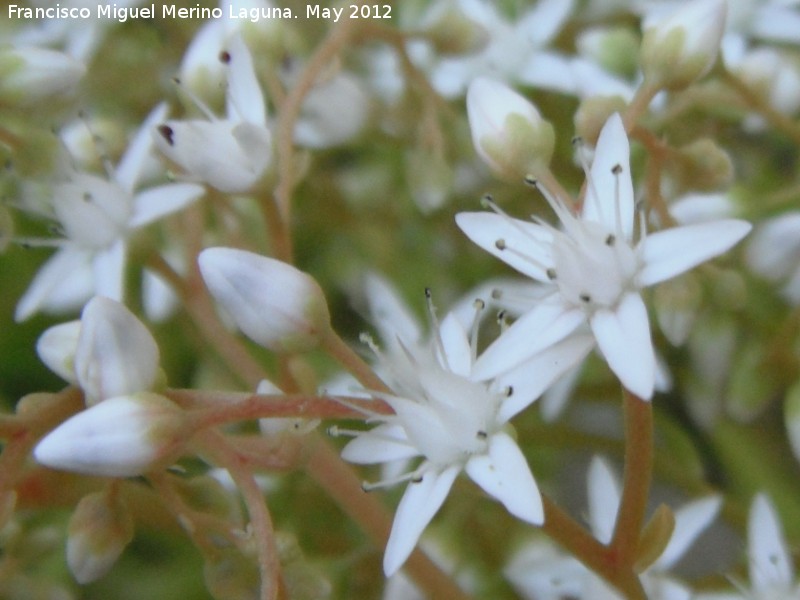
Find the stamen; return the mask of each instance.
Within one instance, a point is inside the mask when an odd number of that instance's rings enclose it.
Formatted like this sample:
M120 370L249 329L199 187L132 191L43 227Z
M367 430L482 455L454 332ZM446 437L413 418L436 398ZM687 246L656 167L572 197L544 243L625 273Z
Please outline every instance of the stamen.
M613 246L615 244L616 240L616 236L612 235L614 234L610 234L606 237L605 241L605 244L609 246Z
M514 387L509 385L504 388L503 393L506 397L510 397L513 395L514 391Z
M397 477L372 483L368 482L362 482L362 491L369 492L381 488L390 487L403 482L410 481L413 483L417 483L421 482L426 470L425 468L419 468L415 470Z
M470 342L471 358L473 365L477 358L477 347L481 313L485 307L485 302L479 298L474 301L473 305L475 309L475 313L470 331Z
M617 164L610 170L614 176L615 185L614 189L615 221L616 229L618 233L623 233L621 210L619 198L620 188L620 184L619 177L623 170L621 164Z
M181 80L177 77L172 80L184 94L185 93L191 101L206 117L209 121L217 121L217 118L207 105L189 89L183 86Z
M434 336L434 340L437 350L441 357L446 369L452 370L449 364L443 340L441 336L440 325L432 299L432 294L431 289L426 287L425 290L426 303L430 321Z
M538 184L538 180L532 175L529 174L524 177L524 183L529 186L538 189L539 185Z
M226 50L222 50L224 51L221 51L218 58L223 64L229 64L231 60L231 56L229 52Z
M488 438L488 434L486 431L480 430L476 433L476 435L477 439L481 440L485 440Z
M509 324L507 320L507 312L504 310L502 310L497 313L496 320L500 328L501 334L505 332L509 328Z
M495 241L495 246L498 250L503 251L507 248L506 243L504 239L499 239Z
M552 281L553 281L557 279L557 274L555 269L553 268L547 268L546 273L547 277Z
M579 299L587 304L591 302L591 297L588 293L582 292L584 293L579 294Z

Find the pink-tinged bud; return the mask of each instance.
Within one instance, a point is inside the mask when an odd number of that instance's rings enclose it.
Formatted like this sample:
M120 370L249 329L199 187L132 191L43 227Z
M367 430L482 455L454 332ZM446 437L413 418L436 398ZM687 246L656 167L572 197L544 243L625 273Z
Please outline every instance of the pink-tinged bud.
M67 561L70 569L77 582L83 584L90 583L105 575L117 560L134 535L134 524L126 506L119 494L110 489L86 495L78 504L69 521L67 544Z
M146 327L122 304L104 297L95 297L86 304L81 317L81 328L74 360L75 372L79 383L86 395L87 404L91 405L107 398L126 395L151 389L159 376L159 352L156 342Z
M12 48L0 51L0 103L9 103L21 105L71 93L86 71L85 65L65 54L54 50L31 47L24 48Z
M470 85L467 94L467 108L473 143L478 154L497 175L518 182L548 166L553 153L555 136L552 126L542 118L536 108L523 97L502 83L483 77L475 79Z
M303 352L314 348L330 332L330 317L323 291L311 276L286 263L246 251L229 248L209 248L200 253L198 260L202 275L210 292L232 318L243 333L257 343L276 352Z
M90 475L117 477L136 476L168 465L176 459L190 433L189 423L184 411L165 397L149 392L110 398L72 417L60 425L39 442L34 451L34 456L39 463L52 468Z
M726 21L727 5L725 0L695 0L681 6L678 10L655 23L645 25L641 49L641 64L646 81L655 86L672 90L684 88L694 81L707 74L716 61Z

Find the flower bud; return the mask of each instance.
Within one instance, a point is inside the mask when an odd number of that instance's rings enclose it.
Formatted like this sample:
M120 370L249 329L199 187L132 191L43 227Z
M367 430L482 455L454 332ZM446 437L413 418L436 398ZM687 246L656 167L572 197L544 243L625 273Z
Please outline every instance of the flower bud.
M120 495L113 490L91 493L80 500L69 520L67 544L67 561L70 569L76 580L82 584L93 582L106 574L132 539L134 532L134 523Z
M471 19L460 9L453 4L443 3L434 3L431 9L423 19L422 29L428 42L430 42L437 55L465 54L479 51L486 47L490 39L488 31L482 26Z
M655 23L645 27L641 50L641 64L645 79L652 85L671 90L681 89L708 73L716 60L725 26L727 7L725 0L695 0L681 6L678 10Z
M591 146L595 145L602 129L610 117L615 113L624 114L627 105L624 98L617 95L611 96L592 96L583 100L575 113L574 118L576 136Z
M555 136L552 126L542 118L536 108L523 97L503 84L487 78L477 78L470 84L467 94L467 108L473 143L478 154L497 175L515 181L522 181L526 175L535 174L548 166L554 149Z
M23 106L27 103L41 100L70 93L82 77L86 71L85 65L63 53L57 51L32 47L25 48L11 48L0 51L0 103L11 103Z
M256 343L276 352L305 352L317 346L321 338L326 336L330 329L330 317L323 291L311 276L286 263L246 251L221 247L208 249L200 253L198 260L202 275L210 292L231 316L241 331Z
M671 174L680 190L712 191L724 188L730 185L734 176L732 159L729 154L714 141L708 138L703 138L694 141L680 148L677 160L672 163Z
M48 467L90 475L117 477L136 476L169 464L177 457L190 432L188 420L184 411L165 397L148 392L107 399L65 421L38 443L34 451L34 456L38 462Z
M110 397L126 395L151 389L159 374L159 351L156 343L149 331L126 307L115 301L98 296L88 302L82 313L80 334L74 360L77 379L85 393L87 404L91 405Z

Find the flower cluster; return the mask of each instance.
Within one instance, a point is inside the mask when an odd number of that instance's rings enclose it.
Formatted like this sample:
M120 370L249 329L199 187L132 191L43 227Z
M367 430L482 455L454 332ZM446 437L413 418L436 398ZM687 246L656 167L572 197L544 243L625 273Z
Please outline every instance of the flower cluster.
M266 0L223 0L187 6L129 0L111 5L65 0L54 6L34 0L10 7L0 31L0 280L3 284L0 382L0 598L78 598L82 593L117 597L135 570L145 595L250 600L362 598L714 600L796 598L800 593L792 549L800 543L800 344L800 229L797 158L800 136L800 13L796 1L542 0L534 3L446 0L328 6ZM145 555L155 539L162 549L157 566ZM203 577L181 576L198 565Z

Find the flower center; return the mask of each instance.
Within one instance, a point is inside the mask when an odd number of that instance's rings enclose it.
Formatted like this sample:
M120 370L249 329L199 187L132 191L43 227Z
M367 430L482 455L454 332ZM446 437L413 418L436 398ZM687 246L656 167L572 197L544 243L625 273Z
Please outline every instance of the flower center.
M630 288L638 267L636 253L624 239L608 231L598 223L575 220L572 224L574 228L570 235L559 232L555 235L553 246L555 268L550 274L564 299L573 304L591 310L614 307L626 290Z

